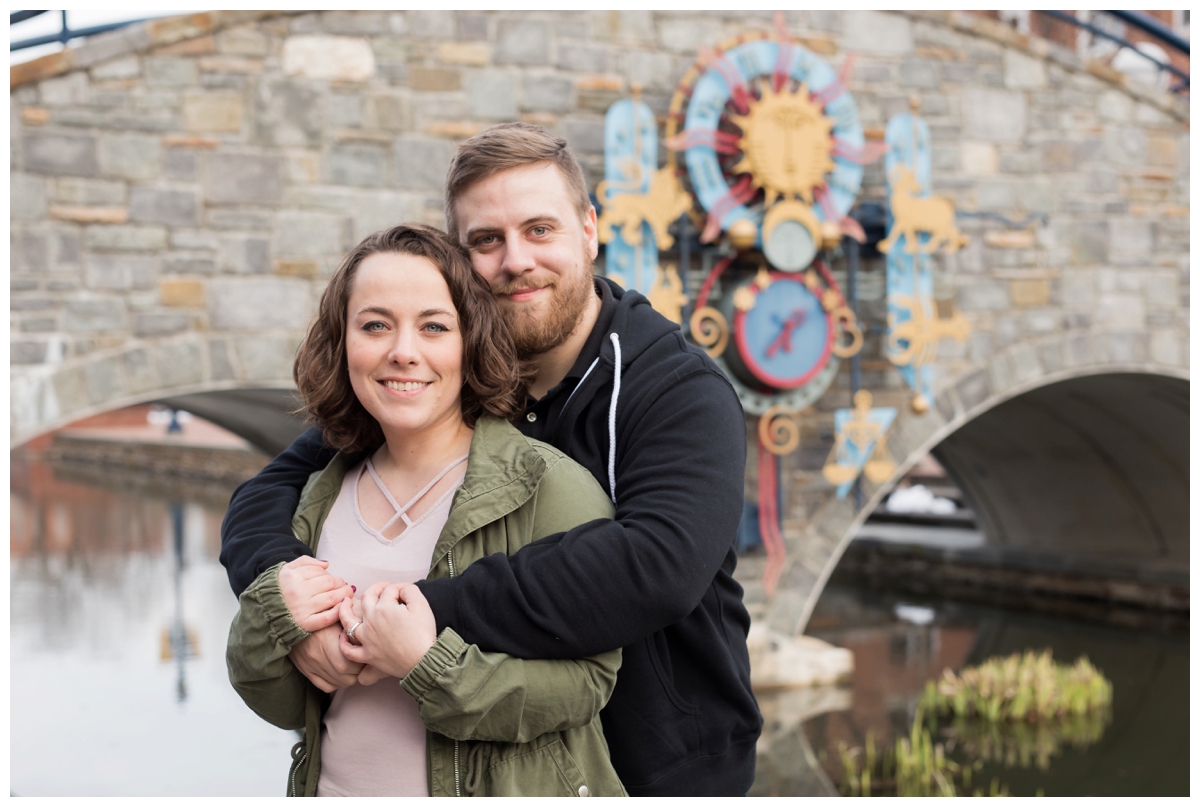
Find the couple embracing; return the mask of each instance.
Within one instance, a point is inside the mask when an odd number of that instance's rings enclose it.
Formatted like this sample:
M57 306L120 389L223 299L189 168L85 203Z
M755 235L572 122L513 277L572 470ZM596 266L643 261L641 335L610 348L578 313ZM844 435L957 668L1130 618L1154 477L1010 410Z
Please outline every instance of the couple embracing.
M226 651L231 681L252 710L279 727L303 730L287 782L288 795L743 795L752 783L761 718L752 693L746 639L750 621L733 574L745 459L745 423L735 392L714 364L641 296L593 275L598 230L581 169L563 141L529 124L502 124L462 143L448 171L445 200L449 236L423 225L400 226L369 236L346 257L325 290L317 315L297 355L294 378L315 426L234 494L223 529L222 560L241 602Z

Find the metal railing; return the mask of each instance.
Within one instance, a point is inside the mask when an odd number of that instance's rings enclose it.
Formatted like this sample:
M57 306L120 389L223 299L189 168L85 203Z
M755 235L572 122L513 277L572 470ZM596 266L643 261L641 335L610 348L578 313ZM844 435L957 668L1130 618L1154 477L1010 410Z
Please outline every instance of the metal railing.
M1169 89L1174 93L1190 93L1190 74L1176 67L1168 61L1164 62L1137 48L1135 43L1093 24L1079 19L1071 12L1051 10L1040 10L1036 13L1073 25L1094 35L1111 41L1141 56L1152 63L1161 70L1174 76L1179 80ZM1154 18L1143 12L1135 11L1105 11L1097 13L1107 14L1125 24L1153 37L1169 47L1190 57L1190 42Z
M10 52L22 50L42 45L54 43L60 43L65 46L71 39L80 38L119 29L138 22L143 22L145 19L134 19L110 23L78 29L71 29L67 22L67 11L58 12L61 16L61 30L56 33L10 42ZM16 11L10 13L10 26L50 12L44 11Z

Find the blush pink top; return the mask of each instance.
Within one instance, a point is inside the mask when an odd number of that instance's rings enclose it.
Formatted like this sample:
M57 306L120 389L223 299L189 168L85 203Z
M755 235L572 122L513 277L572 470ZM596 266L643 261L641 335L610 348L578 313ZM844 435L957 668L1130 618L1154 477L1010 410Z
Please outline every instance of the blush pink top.
M435 544L447 519L452 499L465 474L465 455L452 462L405 506L398 505L378 476L369 458L348 471L338 496L323 525L316 557L329 561L329 571L356 586L360 593L376 582L414 582L428 576ZM390 676L369 687L358 685L338 690L324 718L321 742L321 766L317 796L428 796L425 731L415 700ZM381 529L373 529L364 521L359 507L357 489L365 471L397 512ZM440 480L453 471L459 475L453 486L419 517L411 520L406 511ZM407 528L392 540L383 535L399 517Z

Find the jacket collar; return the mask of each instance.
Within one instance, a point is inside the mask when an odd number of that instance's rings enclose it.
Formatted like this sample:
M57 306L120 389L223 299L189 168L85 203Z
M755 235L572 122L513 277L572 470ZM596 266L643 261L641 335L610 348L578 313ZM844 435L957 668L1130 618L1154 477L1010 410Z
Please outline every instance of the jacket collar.
M448 519L441 532L432 557L440 558L461 539L475 530L512 512L531 498L546 470L546 464L536 449L508 422L485 415L477 421L469 450L467 468L463 484L455 494ZM340 491L346 472L364 457L362 453L351 455L339 452L325 469L315 475L302 495L298 510L322 508L327 511Z

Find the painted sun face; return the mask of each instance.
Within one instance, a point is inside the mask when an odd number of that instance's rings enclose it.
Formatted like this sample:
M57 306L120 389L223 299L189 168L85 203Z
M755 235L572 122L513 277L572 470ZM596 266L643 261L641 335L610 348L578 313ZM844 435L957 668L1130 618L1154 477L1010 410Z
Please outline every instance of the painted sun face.
M448 286L438 268L428 258L398 253L377 253L364 259L357 269L347 307L346 355L352 388L362 405L379 423L387 438L400 437L435 426L462 422L461 402L463 338Z

